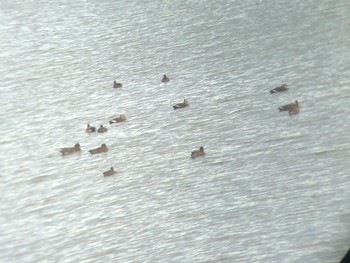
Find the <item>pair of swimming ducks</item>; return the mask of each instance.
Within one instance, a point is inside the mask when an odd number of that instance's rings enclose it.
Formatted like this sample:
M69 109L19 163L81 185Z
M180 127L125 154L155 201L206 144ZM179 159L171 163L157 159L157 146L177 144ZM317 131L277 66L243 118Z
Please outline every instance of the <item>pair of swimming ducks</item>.
M174 110L187 107L188 106L189 106L188 100L186 99L184 99L184 101L180 103L178 103L173 106ZM169 77L165 74L164 73L162 80L160 80L164 83L168 82L170 81Z
M114 80L113 84L113 88L118 89L116 88L120 88L124 85L121 83L115 81L117 80ZM161 82L166 83L164 82L169 82L170 80L168 76L165 75L167 74L164 74L162 79Z
M63 155L67 155L79 152L81 152L81 147L79 143L77 143L73 146L75 147L70 147L62 148L59 150L62 154ZM94 154L106 152L108 151L108 146L107 148L106 144L102 144L101 146L94 149L89 150L88 152L91 152L89 153Z
M111 124L125 121L126 120L126 116L123 114L120 115L120 116L113 119L109 121L109 124ZM96 127L94 127L89 124L87 124L86 132L89 133L91 133L96 132ZM108 128L107 128L102 125L100 125L99 129L97 129L98 134L99 133L103 133L108 131Z
M278 107L279 111L288 111L289 116L290 115L293 115L298 114L300 110L300 106L298 100L297 100L293 103L288 104ZM271 90L270 91L271 95L272 94L279 92L286 91L290 88L288 88L288 84L282 84L282 85Z
M96 131L96 127L94 127L89 124L87 124L86 132L89 133L97 132ZM103 133L108 131L108 128L107 128L102 125L100 125L100 126L97 130L98 133Z
M114 80L113 84L113 88L118 89L116 88L120 88L124 85L121 83L115 81L117 80ZM161 82L165 83L170 81L169 77L164 74L162 79Z

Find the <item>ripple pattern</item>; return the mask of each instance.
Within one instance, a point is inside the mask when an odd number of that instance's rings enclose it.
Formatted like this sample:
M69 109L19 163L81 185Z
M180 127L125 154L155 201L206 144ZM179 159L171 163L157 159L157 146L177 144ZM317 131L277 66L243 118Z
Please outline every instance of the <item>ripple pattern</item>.
M349 127L350 71L349 55L350 37L350 6L348 1L226 1L155 1L151 3L136 0L22 1L0 2L0 92L3 103L0 111L1 135L0 215L0 256L4 262L316 262L338 262L346 252L350 243ZM276 108L297 99L302 104L300 114L291 117ZM69 156L60 156L58 148L72 146L79 141L83 152ZM110 129L104 134L86 134L84 130L88 122L94 126L105 125ZM269 90L285 82L290 83L290 90L282 94L269 94ZM190 152L204 145L207 154L204 158L190 159ZM87 150L97 147L106 142L109 152L91 156ZM124 113L128 120L111 126L107 120ZM191 106L174 111L171 107L186 98ZM102 173L113 166L117 169L117 175L104 178ZM112 89L113 79L124 84L121 89ZM172 81L165 84L159 81L166 73Z

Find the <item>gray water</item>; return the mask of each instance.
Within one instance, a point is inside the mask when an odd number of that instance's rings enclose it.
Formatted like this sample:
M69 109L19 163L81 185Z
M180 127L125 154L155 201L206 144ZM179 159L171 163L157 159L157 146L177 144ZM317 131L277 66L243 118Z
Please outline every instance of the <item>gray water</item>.
M1 97L0 254L0 262L316 262L338 262L350 246L350 169L349 114L350 92L350 4L349 0L295 1L216 1L154 1L118 0L38 1L1 0L0 5L0 79ZM300 114L291 117L276 108L297 99L301 105ZM72 146L79 141L82 147L82 153L62 157L57 149ZM106 125L110 130L103 134L86 134L85 127L89 123L95 126ZM110 150L106 154L91 155L86 151L106 143ZM289 83L290 91L271 95L269 90L283 83ZM203 145L207 156L192 160L189 153ZM108 120L123 113L129 118L123 124L109 125ZM185 99L189 99L190 107L174 111L171 106ZM112 166L116 167L117 175L104 178L102 174ZM113 80L124 83L121 89L112 89ZM165 84L160 81L164 73L172 80Z

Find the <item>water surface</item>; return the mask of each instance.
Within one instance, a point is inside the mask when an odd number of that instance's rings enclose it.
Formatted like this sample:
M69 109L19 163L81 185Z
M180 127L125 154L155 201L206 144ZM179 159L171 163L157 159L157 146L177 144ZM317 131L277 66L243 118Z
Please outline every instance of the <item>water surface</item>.
M347 0L299 1L168 1L146 3L142 1L20 1L0 2L0 90L3 103L0 112L1 123L0 230L0 253L2 262L338 262L350 246L349 126L350 77L350 5ZM302 106L300 114L292 117L276 108L297 99ZM109 132L102 134L85 134L86 123L107 125ZM82 145L82 153L61 157L58 148L72 146L78 142ZM272 95L267 91L283 83L291 84L288 92ZM90 155L87 151L104 143L109 147L109 153ZM203 145L207 153L205 157L192 160L189 153ZM108 120L123 113L129 118L123 124L109 125ZM171 106L185 99L189 99L190 107L174 111ZM117 175L105 179L101 174L112 166L116 167ZM172 79L167 85L159 82L165 73ZM121 89L112 89L113 80L124 83Z

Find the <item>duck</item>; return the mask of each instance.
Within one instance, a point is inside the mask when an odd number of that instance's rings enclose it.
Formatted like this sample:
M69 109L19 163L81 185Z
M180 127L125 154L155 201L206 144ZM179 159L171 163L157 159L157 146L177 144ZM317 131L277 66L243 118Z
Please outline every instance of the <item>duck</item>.
M74 147L70 147L62 148L59 150L62 154L63 155L67 155L72 154L76 152L80 152L81 151L80 146L79 142L78 144L77 142Z
M271 90L270 91L271 94L283 91L287 91L289 88L288 89L288 84L285 83L283 84L282 85Z
M96 131L99 133L103 133L108 131L108 129L102 125L100 125L99 129Z
M104 177L108 176L112 176L112 175L116 174L116 172L112 166L110 169L110 170L103 172Z
M166 74L164 74L162 80L163 83L168 82L170 81L169 77L166 76Z
M108 149L106 145L107 144L102 144L101 147L99 147L88 151L92 154L94 154L106 152L108 151Z
M296 107L294 108L289 110L288 113L290 116L298 114L300 110L300 107Z
M205 154L203 146L202 146L198 149L200 150L196 150L192 151L191 156L192 160L193 159L200 156L204 156Z
M96 132L96 128L92 126L89 125L91 124L87 124L86 132L89 133Z
M183 99L185 100L181 103L179 103L173 106L174 110L181 108L183 108L189 106L189 104L187 100L188 99Z
M111 124L125 121L126 120L126 116L124 114L120 114L120 116L113 119L109 121L109 124Z
M280 112L281 111L287 111L292 110L299 107L299 104L297 100L293 103L292 103L285 105L281 106L278 108Z
M121 88L122 87L122 83L117 83L114 79L113 88Z

